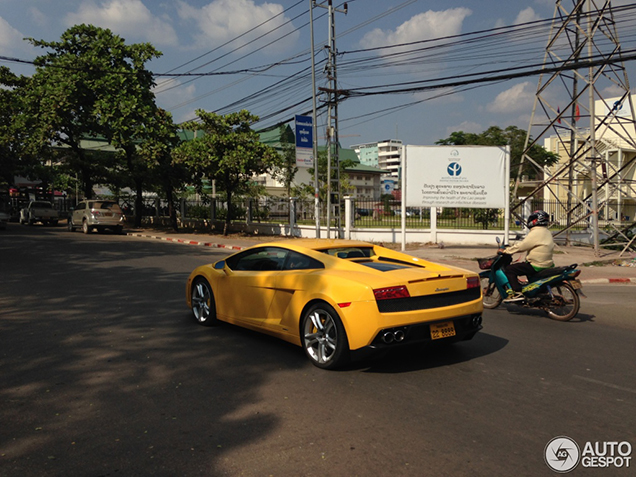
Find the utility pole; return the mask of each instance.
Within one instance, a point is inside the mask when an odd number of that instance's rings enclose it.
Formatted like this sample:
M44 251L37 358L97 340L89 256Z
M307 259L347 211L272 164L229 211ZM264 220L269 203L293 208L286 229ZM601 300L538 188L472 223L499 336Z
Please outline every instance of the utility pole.
M341 237L341 205L340 171L339 150L338 121L338 96L336 59L337 55L335 25L335 12L347 14L348 10L347 2L343 4L343 9L333 8L332 0L328 0L327 5L316 3L312 5L328 9L329 25L329 44L326 48L328 49L328 59L325 69L329 83L329 88L319 88L327 94L328 114L327 129L326 133L327 141L327 238L331 238L330 234L331 224L332 195L334 188L336 191L333 197L337 199L336 219L336 236ZM335 178L332 178L332 166L336 167Z
M318 240L321 236L320 209L320 192L318 165L319 167L317 148L317 117L316 94L316 80L315 63L314 42L313 19L313 8L316 0L309 0L310 22L311 61L312 81L312 100L313 112L312 116L313 130L312 144L314 164L314 178L315 206L314 210L316 227L315 236Z

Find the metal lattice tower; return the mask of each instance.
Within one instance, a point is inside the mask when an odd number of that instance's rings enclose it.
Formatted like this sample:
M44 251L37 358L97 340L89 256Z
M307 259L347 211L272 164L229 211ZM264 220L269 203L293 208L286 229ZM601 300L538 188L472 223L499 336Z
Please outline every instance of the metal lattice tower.
M540 75L524 150L517 174L513 197L517 197L518 189L523 183L522 171L528 166L536 168L543 179L524 199L520 199L512 209L514 214L521 218L524 204L532 199L542 199L557 202L557 209L548 212L559 218L569 243L571 229L587 223L592 234L595 251L599 249L599 209L606 222L610 214L622 219L621 206L625 207L636 198L636 188L633 180L636 156L635 112L614 18L614 10L610 0L572 0L568 9L561 0L557 0L550 35L544 58L544 69L555 72ZM550 167L543 167L531 157L530 150L541 139L546 139L550 145L546 148L560 155L560 162Z

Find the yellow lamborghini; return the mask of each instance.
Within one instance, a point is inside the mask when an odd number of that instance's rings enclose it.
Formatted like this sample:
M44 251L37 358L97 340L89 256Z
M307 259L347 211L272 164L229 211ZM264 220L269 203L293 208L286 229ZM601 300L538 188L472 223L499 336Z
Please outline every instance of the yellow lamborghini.
M223 321L278 337L302 347L313 364L321 368L332 369L346 364L352 355L406 344L421 343L433 340L457 341L471 339L481 327L483 309L479 276L474 272L433 263L366 242L342 240L296 239L258 245L232 255L223 260L196 268L188 278L186 290L187 303L198 323L208 326Z

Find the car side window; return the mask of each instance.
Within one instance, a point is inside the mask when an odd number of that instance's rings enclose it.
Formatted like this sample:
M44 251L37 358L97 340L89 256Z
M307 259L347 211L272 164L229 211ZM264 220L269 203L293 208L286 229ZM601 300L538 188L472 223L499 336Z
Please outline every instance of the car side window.
M86 205L86 203L82 202L78 204L77 209L77 210L81 210L85 209Z
M282 270L287 255L289 251L278 247L262 247L256 249L248 250L228 258L226 261L227 266L232 270L237 271L271 271Z
M325 268L323 263L313 258L294 251L290 251L287 255L287 259L284 266L283 270L296 270L317 269L321 269Z

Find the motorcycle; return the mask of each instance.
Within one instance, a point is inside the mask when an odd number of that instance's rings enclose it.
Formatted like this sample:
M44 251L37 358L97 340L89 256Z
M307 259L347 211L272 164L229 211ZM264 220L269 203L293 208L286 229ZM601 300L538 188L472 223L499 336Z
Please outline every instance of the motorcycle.
M576 264L563 267L554 267L540 271L528 279L527 283L522 288L523 300L513 303L522 307L540 309L546 312L550 318L561 321L569 321L578 313L580 306L580 296L585 297L582 291L582 285L578 277L581 273ZM484 271L479 273L483 297L484 308L493 309L499 306L507 295L510 288L508 279L503 269L512 262L512 256L507 254L499 253L496 256L478 260L479 268ZM497 236L497 244L501 243Z

